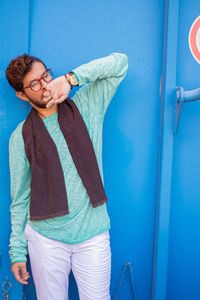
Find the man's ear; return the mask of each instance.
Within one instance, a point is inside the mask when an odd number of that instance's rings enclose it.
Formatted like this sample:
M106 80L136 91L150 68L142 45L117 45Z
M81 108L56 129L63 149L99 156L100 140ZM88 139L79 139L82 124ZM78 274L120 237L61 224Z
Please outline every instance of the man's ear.
M19 91L17 93L16 91L16 96L22 100L23 100L28 102L29 101L27 97L23 92Z

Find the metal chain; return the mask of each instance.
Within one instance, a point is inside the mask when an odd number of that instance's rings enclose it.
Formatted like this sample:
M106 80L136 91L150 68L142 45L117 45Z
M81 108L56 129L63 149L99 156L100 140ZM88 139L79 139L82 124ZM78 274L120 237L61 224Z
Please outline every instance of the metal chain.
M22 300L26 300L27 298L26 299L26 295L23 289L22 296Z
M3 299L5 300L9 300L9 294L5 293L3 293Z
M5 300L9 300L10 296L10 292L12 288L12 284L10 280L9 281L7 277L2 283L1 287L3 292L2 295L3 299Z
M136 290L134 278L133 270L131 262L126 262L128 263L124 263L120 276L119 281L117 285L113 300L117 300L119 299L119 295L123 282L124 281L126 272L129 270L131 281L131 285L133 297L134 300L137 300Z

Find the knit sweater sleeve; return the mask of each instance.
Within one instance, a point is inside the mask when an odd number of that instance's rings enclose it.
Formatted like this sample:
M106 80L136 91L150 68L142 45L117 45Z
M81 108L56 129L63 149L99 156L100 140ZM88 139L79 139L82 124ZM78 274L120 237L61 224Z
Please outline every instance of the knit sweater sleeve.
M78 80L80 86L83 85L76 93L73 98L73 99L78 106L80 111L84 114L96 111L103 117L104 117L110 102L116 91L119 85L126 75L128 68L128 58L126 54L120 53L113 53L108 56L93 60L91 62L84 64L73 70Z
M30 184L30 168L29 163L26 157L23 140L22 133L22 124L20 123L16 129L12 134L9 141L9 159L10 173L11 195L11 203L10 207L11 217L11 232L10 237L9 252L11 263L17 262L21 262L26 261L27 247L27 243L24 232L25 226L26 226L29 208Z

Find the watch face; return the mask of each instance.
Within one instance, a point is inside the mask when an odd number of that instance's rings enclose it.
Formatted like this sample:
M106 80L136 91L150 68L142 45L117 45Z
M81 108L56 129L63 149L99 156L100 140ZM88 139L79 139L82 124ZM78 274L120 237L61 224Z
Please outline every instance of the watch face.
M78 85L77 79L76 78L74 74L70 76L70 81L72 85Z

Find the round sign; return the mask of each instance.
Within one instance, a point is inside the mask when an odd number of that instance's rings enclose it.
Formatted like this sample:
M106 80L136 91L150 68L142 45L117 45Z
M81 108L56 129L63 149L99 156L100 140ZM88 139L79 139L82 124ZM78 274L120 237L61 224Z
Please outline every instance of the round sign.
M200 16L196 18L192 25L190 29L189 36L189 44L190 50L192 54L196 61L200 64Z

